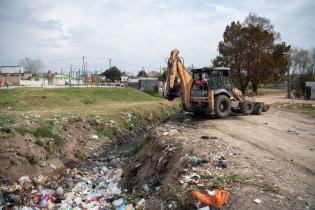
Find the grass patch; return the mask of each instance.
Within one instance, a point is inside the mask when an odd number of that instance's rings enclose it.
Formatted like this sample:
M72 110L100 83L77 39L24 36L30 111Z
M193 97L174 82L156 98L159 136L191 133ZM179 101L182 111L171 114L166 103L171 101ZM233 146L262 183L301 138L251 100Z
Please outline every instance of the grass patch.
M74 152L74 156L78 159L81 159L82 158L82 154L80 150L78 149L77 148Z
M35 145L36 144L40 146L43 146L44 144L44 142L42 140L38 139L35 141Z
M53 138L54 135L51 128L47 126L43 125L38 127L33 131L33 135L36 137L51 138Z
M119 101L130 102L153 101L159 100L159 99L150 95L135 89L131 88L57 88L53 89L39 88L17 88L4 91L0 91L0 96L1 100L0 105L0 109L7 110L8 107L13 107L11 108L15 110L26 111L34 111L41 110L54 109L71 108L79 106L86 105L103 104L107 102L112 102Z
M129 156L133 157L134 156L140 152L143 146L143 144L142 144L138 143L140 144L135 144L129 152Z
M27 127L23 126L19 126L15 128L16 131L22 135L26 135L25 134L30 132L30 131Z
M36 155L32 154L28 154L26 157L29 163L33 165L37 164L39 160L39 159Z
M33 131L33 135L36 137L48 138L52 138L55 145L59 146L63 146L65 144L66 140L64 136L60 133L52 128L45 125L42 125L38 127Z
M0 131L4 131L2 132L9 134L13 133L13 129L10 127L4 127L0 129L2 130Z
M96 128L96 135L99 137L105 137L103 136L110 138L110 139L114 137L114 136L118 134L117 128L113 127L99 127L101 128Z

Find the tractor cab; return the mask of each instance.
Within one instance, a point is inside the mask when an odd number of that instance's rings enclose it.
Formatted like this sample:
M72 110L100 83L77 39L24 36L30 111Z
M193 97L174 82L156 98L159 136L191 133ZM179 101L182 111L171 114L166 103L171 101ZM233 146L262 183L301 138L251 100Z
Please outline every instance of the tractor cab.
M191 99L198 98L208 98L208 93L212 90L216 94L223 91L227 94L231 96L233 95L233 84L230 75L230 69L225 67L214 67L212 68L193 69L192 72L193 81L190 95Z

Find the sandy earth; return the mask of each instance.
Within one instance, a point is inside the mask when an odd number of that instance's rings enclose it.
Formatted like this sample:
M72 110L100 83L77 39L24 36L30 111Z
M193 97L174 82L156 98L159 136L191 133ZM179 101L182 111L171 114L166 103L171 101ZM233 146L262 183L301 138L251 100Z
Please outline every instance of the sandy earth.
M255 177L253 184L256 182L264 182L269 183L277 188L277 195L271 195L266 192L260 192L249 187L248 189L244 188L237 192L239 201L236 205L231 205L230 208L235 209L267 209L271 208L276 209L315 209L315 117L301 114L283 111L275 107L259 116L255 115L245 116L238 115L229 117L225 119L195 119L198 121L196 131L203 135L216 136L223 143L234 150L234 153L239 154L228 159L233 165L233 172L248 177ZM286 99L281 94L267 97L257 97L255 101L263 101L271 104L277 102L286 102L295 101ZM252 202L257 197L264 202L258 205Z

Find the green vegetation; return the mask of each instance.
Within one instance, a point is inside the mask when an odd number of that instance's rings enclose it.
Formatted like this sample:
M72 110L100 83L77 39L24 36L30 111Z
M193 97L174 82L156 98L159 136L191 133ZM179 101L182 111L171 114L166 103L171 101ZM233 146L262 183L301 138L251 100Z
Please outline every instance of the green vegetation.
M134 156L140 152L142 148L143 144L135 144L129 152L129 156L133 157Z
M34 164L33 165L38 163L39 159L36 155L32 154L28 154L26 157L30 164Z
M35 145L36 144L40 146L43 146L44 144L42 140L38 139L35 141Z
M82 154L80 150L78 149L77 148L74 152L74 156L78 159L81 159L82 158Z
M4 127L0 129L2 130L2 131L8 134L13 133L13 129L9 127Z
M72 108L86 105L91 103L96 104L108 105L108 103L116 102L132 102L155 101L159 99L132 88L58 88L54 89L36 88L17 88L8 90L0 91L0 110L2 109L6 110L10 107L15 110L20 111L36 111L53 109Z
M96 128L96 135L99 137L105 137L103 136L110 138L110 139L114 137L118 133L116 128L114 127L103 127L99 128Z
M45 126L47 125L41 125L34 130L33 135L36 137L48 138L52 138L54 142L55 145L60 146L64 145L66 140L65 139L63 135L58 132L60 131L55 130L51 127Z
M48 127L44 125L38 127L34 130L33 135L36 137L51 138L53 138L54 135L51 129L51 128Z
M23 126L17 126L19 127L15 127L15 131L19 132L20 134L25 135L25 134L30 132L30 131L27 127Z

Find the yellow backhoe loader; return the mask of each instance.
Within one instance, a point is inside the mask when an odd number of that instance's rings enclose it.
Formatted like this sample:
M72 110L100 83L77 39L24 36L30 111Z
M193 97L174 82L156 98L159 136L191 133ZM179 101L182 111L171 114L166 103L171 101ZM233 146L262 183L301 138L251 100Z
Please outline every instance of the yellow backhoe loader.
M182 104L185 111L192 112L198 114L210 114L215 115L219 118L223 118L229 116L233 112L239 112L247 115L251 114L255 114L259 115L263 112L268 111L269 106L262 102L256 102L247 99L243 96L241 91L234 87L232 81L230 74L230 69L226 67L207 67L199 69L192 69L190 73L186 70L180 57L178 56L179 52L176 48L171 53L167 63L168 64L167 79L163 95L166 98L171 101L179 94L175 90L175 86L174 86L176 75L177 73L179 78L182 98Z

